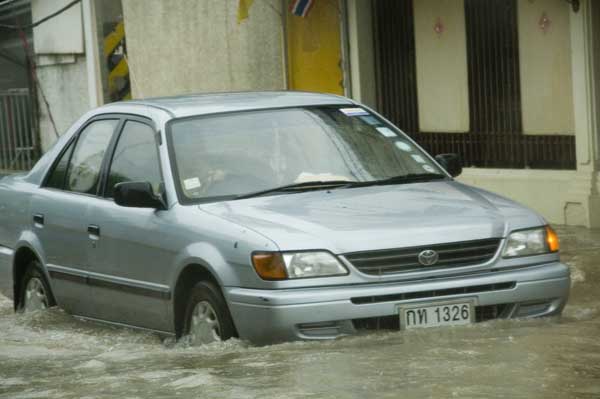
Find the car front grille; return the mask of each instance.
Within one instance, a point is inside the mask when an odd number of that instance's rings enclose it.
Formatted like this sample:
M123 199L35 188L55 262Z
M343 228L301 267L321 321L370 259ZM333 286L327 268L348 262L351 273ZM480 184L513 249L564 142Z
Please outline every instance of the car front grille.
M343 256L356 268L363 273L371 275L383 275L401 273L420 270L426 270L473 265L484 263L492 259L498 249L501 240L496 238L482 240L406 248L348 253ZM439 256L437 263L431 266L422 266L419 262L418 257L421 252L427 250L434 250Z
M377 317L354 319L352 321L354 328L358 330L400 330L400 317L396 313L396 315ZM481 306L475 306L475 322L482 322L505 318L507 317L514 305L509 303L507 304L501 304Z

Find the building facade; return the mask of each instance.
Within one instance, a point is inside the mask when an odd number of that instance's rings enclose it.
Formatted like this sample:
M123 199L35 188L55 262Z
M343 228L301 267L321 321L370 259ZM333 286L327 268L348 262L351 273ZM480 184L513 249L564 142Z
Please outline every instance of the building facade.
M286 0L254 0L247 18L239 19L239 0L180 0L175 3L163 0L82 0L69 15L63 14L32 30L39 83L49 99L50 109L41 108L40 129L42 149L47 149L55 139L50 123L51 113L60 133L84 111L105 102L122 99L214 91L288 89L332 92L355 98L383 114L432 153L455 152L461 154L466 168L460 180L513 198L540 212L553 223L600 227L600 200L598 171L600 167L600 132L597 119L600 72L600 4L591 0L316 0L305 18L290 14ZM33 0L31 4L33 19L69 2Z

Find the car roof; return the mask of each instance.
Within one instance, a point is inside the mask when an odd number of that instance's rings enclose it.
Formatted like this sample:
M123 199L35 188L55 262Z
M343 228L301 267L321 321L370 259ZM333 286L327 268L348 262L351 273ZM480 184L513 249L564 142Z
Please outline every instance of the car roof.
M172 118L227 112L261 109L293 107L320 105L350 105L354 104L350 99L337 95L307 92L287 91L254 91L250 92L240 92L212 93L141 99L112 103L99 108L106 111L113 112L120 107L136 105L150 107L162 110L170 114Z

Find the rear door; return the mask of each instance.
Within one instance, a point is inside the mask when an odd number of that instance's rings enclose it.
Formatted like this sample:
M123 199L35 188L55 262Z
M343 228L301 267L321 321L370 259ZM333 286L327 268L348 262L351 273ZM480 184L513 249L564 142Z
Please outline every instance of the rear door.
M165 234L169 211L143 208L128 208L117 205L112 198L115 184L123 182L144 181L152 184L156 194L161 194L163 182L158 151L158 137L151 121L143 118L127 117L116 141L109 164L105 187L104 200L95 202L90 213L90 223L98 227L98 235L96 245L88 249L92 275L89 283L93 286L95 317L103 320L168 332L171 324L167 318L167 307L170 294L167 279L169 265L173 263L173 254L169 249L170 240Z
M97 200L100 188L101 174L109 144L120 122L118 116L101 116L92 119L81 129L65 147L57 159L41 188L32 198L31 218L41 243L54 294L60 306L72 314L87 315L92 309L91 293L87 284L87 275L89 267L87 250L91 244L89 238L87 216L90 201Z

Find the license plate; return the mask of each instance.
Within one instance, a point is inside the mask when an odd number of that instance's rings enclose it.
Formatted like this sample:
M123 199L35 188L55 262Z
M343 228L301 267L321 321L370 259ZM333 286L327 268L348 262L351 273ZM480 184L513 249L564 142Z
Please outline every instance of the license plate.
M424 303L404 306L399 306L400 325L402 329L422 328L444 326L463 325L472 323L474 320L474 305L472 301L463 301L457 302Z

